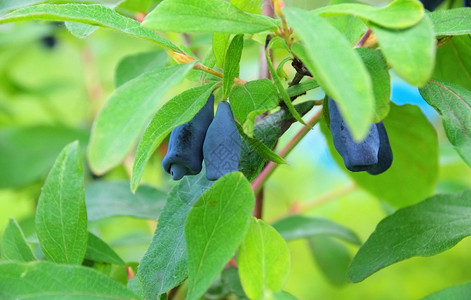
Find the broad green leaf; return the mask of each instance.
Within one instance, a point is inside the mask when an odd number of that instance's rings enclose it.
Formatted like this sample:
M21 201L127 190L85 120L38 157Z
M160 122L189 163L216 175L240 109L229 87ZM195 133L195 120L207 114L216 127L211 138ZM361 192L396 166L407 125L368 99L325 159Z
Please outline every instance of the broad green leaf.
M130 11L131 12L146 13L154 6L161 2L163 0L120 0L117 9L120 10Z
M394 263L416 256L431 256L442 252L454 246L465 237L471 235L471 220L469 216L471 212L471 190L467 190L456 193L438 194L433 196L420 203L400 210L382 220L368 239L361 247L353 259L348 271L348 275L351 281L358 282L363 280L377 271Z
M246 13L230 3L223 0L207 0L203 1L195 0L173 0L171 1L164 1L153 10L145 19L143 23L144 27L159 31L184 32L208 32L212 33L216 32L237 34L246 33L255 33L268 30L275 30L278 24L272 19L268 17Z
M347 14L357 16L365 20L369 21L386 28L396 28L401 29L410 27L418 23L424 17L424 10L419 1L413 0L395 0L387 6L383 8L379 8L364 4L346 3L342 4L325 6L313 11L314 14L323 16Z
M309 79L299 83L299 84L288 87L287 92L290 98L292 97L301 95L307 92L307 91L315 89L319 87L319 84L313 79Z
M20 261L24 262L33 261L36 259L30 247L26 242L25 237L21 228L15 219L11 218L9 222L5 229L1 242L1 259L3 260Z
M269 48L265 48L265 54L267 63L269 70L271 76L274 81L274 84L278 91L285 105L296 120L302 124L307 126L307 125L297 111L292 103L292 102L286 90L283 86L281 81L273 66L273 62L271 60L269 52Z
M291 294L285 291L277 291L279 292L270 293L267 298L267 300L296 300L298 299Z
M250 81L243 85L239 85L234 88L230 94L230 99L231 107L235 117L243 126L245 130L248 122L250 124L248 132L244 130L248 136L253 137L253 128L256 116L261 113L274 108L278 105L279 100L279 96L276 88L270 80L266 79L260 79L258 80Z
M285 240L289 241L302 238L309 238L318 235L324 235L335 236L351 243L359 245L361 242L357 235L350 229L342 225L332 221L331 220L318 217L309 217L298 215L293 215L279 220L273 224L273 226Z
M411 84L419 87L425 84L431 76L434 68L436 52L436 45L432 22L430 20L427 15L423 17L422 21L410 28L401 30L394 30L388 29L372 24L371 27L375 34L380 47L386 59L396 73Z
M223 67L225 62L226 52L228 46L228 42L230 37L230 34L224 33L214 33L212 36L212 50L214 55L216 59L217 65L218 66L222 68Z
M358 17L351 15L336 15L327 17L327 21L333 26L341 33L345 36L345 38L349 41L351 46L356 45L363 35L368 29L364 22Z
M420 93L429 104L436 109L441 116L446 133L449 140L459 154L467 164L471 166L471 91L463 88L455 84L432 80L420 90Z
M387 117L383 120L389 139L393 155L393 161L391 167L384 173L377 175L371 175L365 172L350 172L344 166L343 160L333 146L331 133L327 128L325 121L321 121L321 128L327 141L330 152L339 167L359 185L380 199L385 201L396 207L402 207L416 203L433 194L438 176L438 144L436 131L417 106L410 105L398 106L391 103L391 108Z
M95 119L91 133L90 142L88 146L88 158L91 169L97 174L103 174L120 163L132 149L136 142L143 128L155 111L161 98L171 87L181 81L189 70L193 67L194 63L190 63L162 68L147 72L127 82L114 91L101 110Z
M465 284L454 286L440 291L430 295L422 299L423 300L441 300L466 299L471 293L471 283L465 283Z
M118 300L141 299L120 283L101 273L91 268L80 266L76 266L50 263L52 262L40 261L42 262L18 263L0 263L0 299L35 299L39 300L66 299L111 299Z
M391 83L388 66L380 51L366 48L358 48L357 50L363 61L369 73L373 83L373 91L375 98L375 110L376 116L375 121L377 122L385 118L389 111L389 106L391 94Z
M123 266L125 265L125 263L108 244L92 233L88 233L88 242L85 255L85 258L92 261L101 262Z
M285 9L286 16L290 25L303 42L303 46L297 44L293 45L293 51L303 62L315 77L317 81L329 96L336 100L348 126L356 140L360 140L366 136L371 121L374 117L374 96L371 78L358 53L354 51L348 41L335 28L322 18L299 9Z
M191 120L205 104L216 84L213 83L202 86L189 89L173 98L161 107L154 116L146 129L139 144L134 162L131 183L131 190L136 191L138 187L145 165L152 154L165 137L176 127Z
M130 216L140 218L153 219L157 219L162 211L166 201L167 193L150 186L144 185L134 194L129 190L129 181L103 181L93 181L85 187L85 199L86 203L88 220L93 221L114 216Z
M115 86L118 87L130 80L137 77L143 73L158 69L164 66L168 60L167 54L163 51L158 51L140 53L124 57L119 63L116 69L115 76Z
M351 256L347 247L341 243L328 236L317 235L309 238L308 240L311 252L312 255L320 269L327 279L334 285L340 286L346 284L347 282L346 272L351 261Z
M466 7L464 8L459 8L443 10L437 10L429 14L428 15L433 24L434 30L436 36L453 35L460 35L471 34L471 8Z
M237 258L241 282L245 292L250 299L265 299L267 291L279 291L282 289L290 268L291 260L289 249L286 243L276 230L268 224L263 221L252 218L252 220L244 241L240 246Z
M185 234L188 257L188 289L187 300L193 300L198 299L222 270L242 242L249 226L252 211L254 207L254 195L250 184L241 172L234 172L225 175L216 181L198 200L188 215L185 225Z
M18 9L6 15L0 17L0 24L22 21L38 20L55 21L70 21L74 22L100 26L112 29L146 40L153 42L162 47L175 51L180 51L179 48L169 41L159 36L151 30L141 27L141 24L137 21L119 14L111 9L100 5L88 4L90 5L76 4L42 4Z
M265 144L268 148L272 149L280 136L296 121L290 112L287 109L283 108L278 111L263 118L255 123L254 130L254 137L258 139ZM239 170L244 173L248 180L252 181L259 173L267 161L255 151L253 149L249 142L243 139L241 145L241 155L239 165ZM302 103L295 106L296 110L301 114L305 114L311 109L313 105L312 101L308 101L303 103Z
M463 36L456 36L447 42L444 46L437 49L437 56L435 68L432 78L445 81L452 82L470 90L471 90L471 56L468 54L471 53L471 38L468 34Z
M19 187L29 184L45 176L53 164L55 159L65 145L75 140L79 140L81 144L87 144L88 140L88 132L62 126L38 125L29 127L7 127L0 129L0 188Z
M166 205L158 220L158 225L151 244L139 265L137 275L142 285L144 293L147 299L155 299L157 295L163 294L174 287L180 284L188 275L187 261L187 250L185 240L185 221L189 212L193 205L203 192L211 186L212 182L207 180L203 170L199 175L193 176L185 176L177 185L173 187L169 194Z
M256 14L261 14L262 10L263 0L231 0L231 3L238 8L246 12Z
M244 43L243 35L236 35L232 40L227 50L226 55L224 62L224 76L223 80L224 98L228 96L232 88L233 83L235 78L239 76L240 62L241 57Z
M262 157L268 161L272 161L279 164L286 164L286 161L267 146L261 141L258 139L254 137L250 137L246 135L241 126L236 121L236 125L238 130L240 134L243 138L250 146L256 152Z
M41 248L47 259L57 263L81 264L84 257L87 244L88 233L87 232L87 218L85 202L83 173L82 164L79 157L79 147L78 142L73 142L65 147L59 155L47 178L40 195L38 202L36 215L35 219L36 229Z
M64 22L65 25L69 32L76 37L80 38L84 38L90 35L98 29L98 27L96 26L91 25L87 24L72 22Z

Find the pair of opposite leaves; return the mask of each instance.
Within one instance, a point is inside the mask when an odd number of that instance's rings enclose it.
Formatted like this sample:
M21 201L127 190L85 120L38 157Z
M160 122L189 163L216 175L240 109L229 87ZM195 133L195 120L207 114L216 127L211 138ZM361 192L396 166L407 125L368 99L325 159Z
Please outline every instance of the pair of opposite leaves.
M174 180L178 180L187 175L194 175L199 173L202 169L202 163L204 158L206 169L206 177L210 180L216 180L226 174L231 172L238 171L241 148L241 139L237 129L229 103L224 101L219 103L217 108L216 115L214 115L214 95L211 94L203 108L194 116L192 120L173 129L170 136L167 153L163 160L162 165L165 171L171 174Z

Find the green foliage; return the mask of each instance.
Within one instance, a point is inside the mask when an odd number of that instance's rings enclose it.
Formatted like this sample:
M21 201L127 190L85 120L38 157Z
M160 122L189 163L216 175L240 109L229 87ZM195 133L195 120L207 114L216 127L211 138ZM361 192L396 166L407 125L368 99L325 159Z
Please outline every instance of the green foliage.
M348 3L326 6L313 11L316 15L320 15L324 16L348 14L360 17L365 20L386 28L395 28L399 29L411 27L419 22L424 17L424 11L422 5L420 5L418 1L410 0L395 0L389 5L383 8L376 8L369 5L352 3ZM407 10L407 14L403 13Z
M393 263L415 256L430 256L441 252L452 247L462 239L471 234L469 223L469 202L471 198L471 190L466 190L461 192L446 194L437 194L416 205L401 209L395 213L381 221L373 233L361 247L353 259L348 271L349 278L354 282L363 280L377 271Z
M33 261L35 260L35 258L30 247L27 243L24 235L22 230L18 224L15 219L10 219L10 221L5 229L2 239L1 244L1 256L2 260L7 260L24 262Z
M88 235L87 230L87 218L85 201L82 164L79 158L79 153L78 142L74 142L66 146L59 155L47 178L38 201L37 211L35 220L38 237L42 250L47 258L52 261L57 263L80 264L84 257L87 244Z
M0 263L0 297L4 299L21 299L26 298L45 299L62 299L74 296L78 298L85 299L97 298L104 299L141 299L136 295L127 289L121 284L95 270L81 266L57 264L44 261L39 262L22 263L18 262L4 262Z
M159 101L166 91L183 79L186 74L194 64L179 65L157 69L143 74L137 77L118 88L111 96L94 121L93 127L88 148L88 157L90 166L95 173L101 174L109 170L122 162L122 161L135 144L142 130L154 112Z
M166 203L167 193L163 191L147 185L142 185L139 190L133 194L129 188L130 184L129 181L118 181L98 180L92 182L85 187L85 198L87 210L87 216L89 221L94 221L115 216L130 216L140 218L153 219L158 218Z
M280 291L283 287L285 281L288 275L291 259L288 246L285 241L274 228L261 220L253 219L252 220L244 241L241 245L238 255L239 272L243 288L250 299L265 299L268 291Z
M427 85L420 89L421 94L428 103L438 111L441 115L448 139L466 163L471 166L471 120L469 117L471 113L471 91L454 84L431 80Z
M294 0L123 0L0 1L0 32L0 226L0 299L158 299L162 300L259 299L267 300L380 298L385 299L431 299L466 298L469 293L469 281L469 240L456 245L470 234L471 160L471 9L450 1L429 14L417 0L394 0L382 8L379 0L298 1ZM241 148L238 171L209 182L204 164L200 175L187 175L176 183L160 167L168 149L166 139L172 130L194 118L210 97L232 109L236 124L211 122L212 133L188 131L184 136L204 145L221 138L228 146L203 152L204 162L215 173L228 168L210 161L235 162ZM335 99L346 122L341 127L360 142L374 122L383 121L393 152L392 166L380 175L348 171L332 143L327 98ZM401 94L398 78L418 87L425 101L399 106L391 102L412 100ZM409 260L372 277L376 271L415 256L431 256L445 252L433 259ZM274 16L267 15L266 4L273 4ZM433 116L425 106L430 105L439 113Z
M160 31L183 32L208 32L231 33L235 34L244 33L255 33L267 30L271 30L275 29L277 25L274 20L263 16L249 14L239 9L227 1L211 0L207 0L203 2L196 0L176 0L172 1L165 1L150 13L144 21L143 26L151 29Z
M233 172L222 177L213 184L198 200L188 215L185 224L185 235L188 258L188 279L189 285L187 299L198 299L210 285L212 281L221 271L228 260L232 257L244 238L250 223L250 218L254 205L254 196L250 184L240 172Z

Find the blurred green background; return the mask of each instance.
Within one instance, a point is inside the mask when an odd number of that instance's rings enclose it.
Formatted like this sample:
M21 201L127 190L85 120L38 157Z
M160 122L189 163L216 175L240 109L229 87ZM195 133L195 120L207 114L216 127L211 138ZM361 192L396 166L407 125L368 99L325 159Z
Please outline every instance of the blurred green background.
M28 22L0 26L0 238L9 218L14 217L20 224L28 237L34 242L34 213L43 182L57 155L64 145L75 139L80 139L85 162L85 150L92 122L97 112L114 89L115 71L120 60L129 55L158 50L152 44L101 28L85 39L79 39L71 35L61 23ZM273 222L293 209L302 206L304 214L327 217L351 228L365 241L379 221L393 210L388 206L355 185L335 164L331 158L320 130L316 127L287 158L289 164L279 167L265 188L264 220ZM471 241L466 239L453 248L435 257L410 259L382 270L358 284L333 285L326 279L312 255L307 240L291 241L292 269L285 289L300 299L418 299L435 291L471 280ZM421 107L438 132L440 144L440 172L436 192L456 191L471 187L471 171L461 160L448 143L438 116L420 97L416 89L394 78L392 100L398 103L413 103ZM114 217L89 223L90 230L108 242L126 262L138 262L147 248L157 223L151 220L143 220L126 217ZM160 166L164 149L159 149L152 158L144 174L144 182L166 191L174 184ZM242 59L240 77L247 81L258 77L259 44L247 38ZM202 58L210 51L211 35L191 34L189 46ZM123 164L103 177L107 180L128 179L133 158L132 154ZM287 0L285 4L308 8L324 5L329 1ZM161 100L161 104L180 92L199 83L188 80L175 88ZM300 127L296 123L278 143L281 147ZM298 101L322 98L321 91L312 91ZM167 36L179 44L185 43L184 37L176 34ZM276 61L280 61L287 53L275 52ZM95 179L90 172L86 172L86 183ZM293 72L287 63L284 70L292 77ZM389 1L369 1L377 5L384 5ZM358 248L348 245L351 256Z

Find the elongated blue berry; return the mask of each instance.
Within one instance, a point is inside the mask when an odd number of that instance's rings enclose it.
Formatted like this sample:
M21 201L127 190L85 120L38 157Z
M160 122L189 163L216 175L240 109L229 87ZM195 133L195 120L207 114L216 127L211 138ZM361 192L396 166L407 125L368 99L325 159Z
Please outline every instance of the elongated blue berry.
M206 169L206 177L210 180L216 180L226 174L231 172L238 171L239 167L239 162L241 150L241 139L235 123L232 111L228 102L219 102L217 109L216 114L207 131L203 147L203 152Z
M173 129L170 136L167 153L163 160L162 165L164 170L172 175L174 180L179 180L184 176L197 174L202 170L203 152L203 145L207 130L213 119L214 113L214 95L211 94L207 102L199 112L194 116L192 120Z
M379 122L375 124L379 135L380 142L380 146L378 154L378 163L373 167L367 171L369 174L376 175L380 174L386 171L392 164L393 159L393 155L388 136L384 124L381 122Z
M368 134L364 140L360 142L356 142L353 138L341 115L339 110L334 100L330 98L328 101L330 121L330 128L335 148L342 157L345 165L347 169L354 172L371 170L370 169L378 163L378 154L380 146L380 139L376 124L372 124L369 130Z

